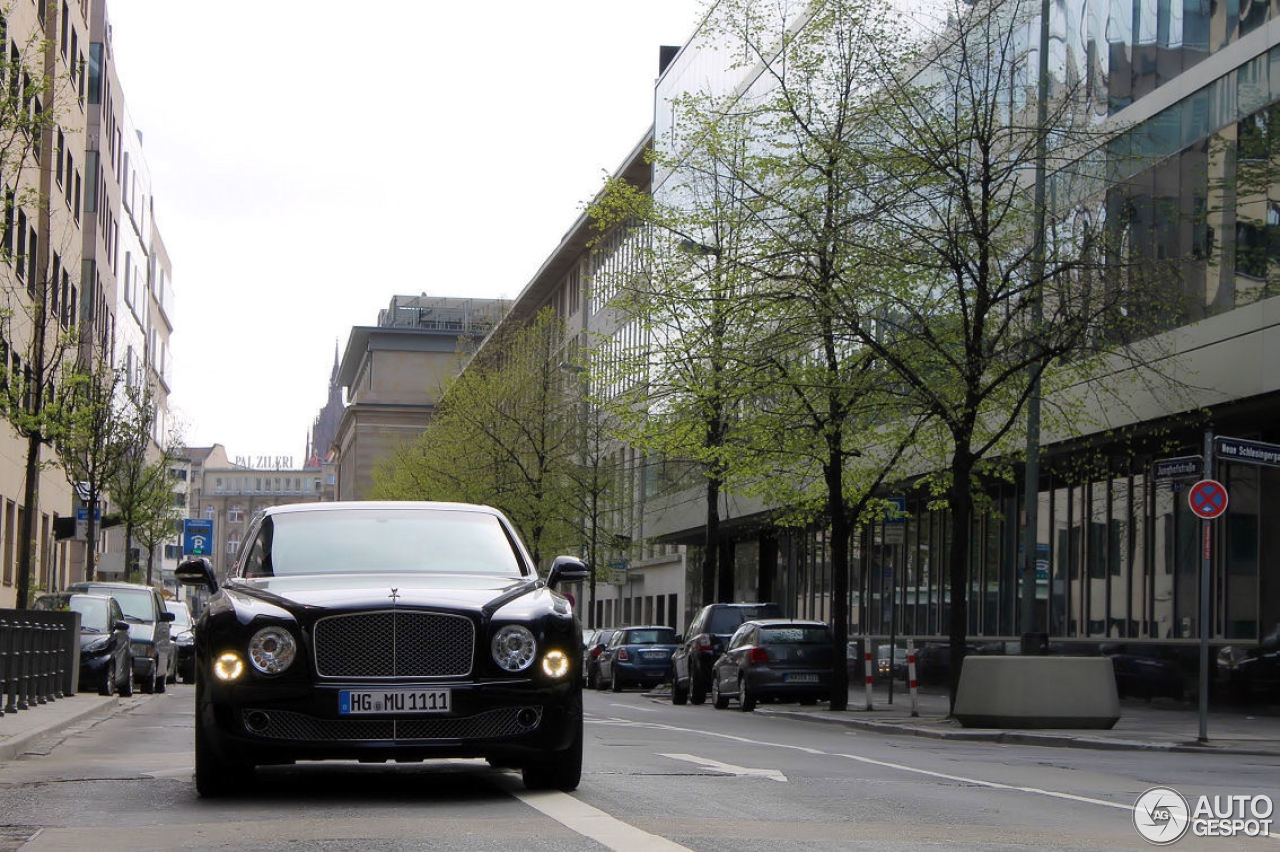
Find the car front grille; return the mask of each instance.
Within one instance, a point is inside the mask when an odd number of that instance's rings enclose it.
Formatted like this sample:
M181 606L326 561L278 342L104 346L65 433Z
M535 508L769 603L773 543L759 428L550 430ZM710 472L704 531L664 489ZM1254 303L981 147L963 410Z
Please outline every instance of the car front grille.
M261 711L249 709L242 712L242 724L247 734L274 740L338 742L379 741L411 742L455 740L498 739L526 734L537 729L542 719L542 706L499 708L464 717L441 717L402 719L323 719L291 711ZM252 727L248 722L251 717L255 723Z
M316 670L320 677L338 678L385 679L409 677L460 677L469 674L472 668L475 628L470 618L453 614L404 610L383 610L325 617L316 622L314 636Z

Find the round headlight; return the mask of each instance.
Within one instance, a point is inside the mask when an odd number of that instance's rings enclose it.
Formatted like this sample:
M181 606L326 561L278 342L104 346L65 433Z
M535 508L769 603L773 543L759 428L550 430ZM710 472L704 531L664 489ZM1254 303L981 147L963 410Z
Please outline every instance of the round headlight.
M551 650L542 659L541 666L544 673L550 677L555 678L561 678L569 671L569 658L564 652L557 650Z
M251 664L260 672L271 675L280 673L291 665L296 655L296 644L290 632L284 628L273 626L264 628L256 632L249 642L248 651Z
M237 679L243 674L244 665L239 655L232 652L227 652L220 655L213 664L213 670L216 677L223 681L232 681Z
M492 643L492 656L500 667L509 672L519 672L529 667L533 661L536 653L536 641L531 631L520 625L509 625L500 629L494 636Z

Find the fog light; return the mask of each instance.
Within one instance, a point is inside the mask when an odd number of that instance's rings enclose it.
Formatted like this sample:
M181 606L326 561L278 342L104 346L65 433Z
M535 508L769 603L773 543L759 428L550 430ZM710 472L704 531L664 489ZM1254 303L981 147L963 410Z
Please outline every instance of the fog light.
M569 667L569 660L566 654L558 650L551 650L543 658L541 663L542 669L545 674L553 678L560 678L567 674Z
M244 662L237 653L227 652L218 657L213 666L213 672L218 679L224 681L233 681L239 679L244 671Z

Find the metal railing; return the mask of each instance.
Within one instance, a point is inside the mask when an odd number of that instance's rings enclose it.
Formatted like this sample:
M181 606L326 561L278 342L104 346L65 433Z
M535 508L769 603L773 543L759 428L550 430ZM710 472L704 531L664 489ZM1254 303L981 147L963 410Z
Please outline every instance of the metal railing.
M34 708L75 694L79 665L79 613L70 611L47 611L0 609L0 717Z

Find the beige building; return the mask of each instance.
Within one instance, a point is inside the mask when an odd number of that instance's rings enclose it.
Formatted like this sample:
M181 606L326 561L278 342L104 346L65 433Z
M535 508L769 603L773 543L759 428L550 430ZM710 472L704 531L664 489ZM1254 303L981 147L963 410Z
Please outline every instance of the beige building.
M491 329L508 306L504 300L433 297L423 296L394 296L388 308L379 312L378 325L353 327L338 370L338 383L346 389L347 402L334 441L337 500L364 499L371 487L374 468L395 446L422 433L447 383L457 375L466 356Z
M209 555L219 576L224 576L228 567L234 563L250 521L256 513L270 506L308 502L329 501L333 499L333 473L330 465L324 464L317 468L289 469L249 466L232 462L221 443L211 447L187 448L186 458L190 466L188 496L191 516L214 521L214 544Z

